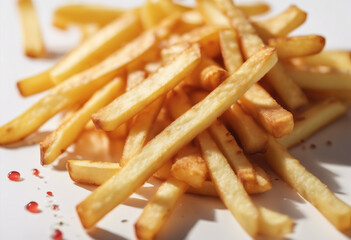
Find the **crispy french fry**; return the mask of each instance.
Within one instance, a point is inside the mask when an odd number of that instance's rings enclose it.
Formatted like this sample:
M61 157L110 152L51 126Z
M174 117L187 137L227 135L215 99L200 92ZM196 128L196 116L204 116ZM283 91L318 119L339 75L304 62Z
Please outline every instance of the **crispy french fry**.
M81 42L83 42L85 41L94 35L99 31L99 26L96 24L83 24L85 25L80 25L81 35Z
M247 194L244 188L238 179L228 163L227 160L218 148L206 130L198 135L198 140L202 150L202 154L206 162L209 169L209 172L213 181L216 186L218 193L223 202L237 220L245 230L248 233L252 236L256 235L258 231L258 222L259 214L257 209Z
M288 8L288 9L281 13L276 16L264 21L259 21L253 22L254 25L259 34L263 39L267 40L272 37L283 37L304 23L307 17L307 13L297 7L298 6L293 5Z
M198 0L196 1L197 5L196 6L198 11L200 12L203 17L205 22L211 25L213 25L219 27L225 27L229 28L230 24L227 18L222 12L217 9L211 1L205 0Z
M235 103L224 113L222 117L224 118L225 123L229 126L232 131L234 131L240 142L242 147L246 153L250 154L262 152L266 151L267 138L265 133L256 123L252 118L252 117L244 112L239 105Z
M138 114L133 121L132 125L129 132L123 151L122 157L120 161L121 166L125 166L129 160L138 154L146 143L147 136L153 123L159 112L162 106L164 98L160 97L140 112Z
M157 178L161 180L167 180L171 175L171 168L173 163L174 162L169 160L153 174L153 177Z
M180 33L182 33L190 31L195 28L202 26L204 23L204 21L201 15L198 11L194 10L190 10L181 14L181 23L175 30L175 32Z
M200 59L200 53L198 45L194 45L183 53L171 63L159 69L159 71L145 80L141 84L117 98L117 99L96 113L92 115L92 119L97 127L108 131L112 130L129 119L154 100L165 93L172 88L196 66Z
M21 95L25 97L44 91L49 89L53 87L54 85L52 81L51 80L50 73L50 69L30 77L22 79L17 82L17 87Z
M337 99L341 101L342 101L350 106L351 102L351 90L321 90L305 89L304 91L309 98L313 100L317 100L319 101L328 99L332 98L333 99Z
M287 72L301 88L305 89L320 90L351 90L351 72L321 67L320 68L304 67L305 66L300 67L296 67L285 65Z
M319 35L308 35L304 36L299 36L274 38L270 38L268 42L269 45L276 48L277 50L278 57L283 59L297 57L301 57L316 54L322 51L324 47L325 43L325 38Z
M21 21L23 38L24 48L25 54L29 57L38 58L44 56L46 52L42 36L38 19L34 6L31 0L18 0L18 8Z
M86 124L90 119L91 114L93 113L110 102L119 95L124 92L124 79L117 78L98 91L88 100L84 106L80 109L67 121L62 124L54 131L48 136L40 143L41 161L42 164L45 165L52 163L67 147L73 143L73 142L79 135L84 128Z
M269 98L264 95L268 94L263 88L256 84L247 91L240 99L240 105L244 107L261 125L267 131L274 136L279 138L287 135L292 132L294 124L292 114L280 106L273 98Z
M303 197L313 205L339 230L345 230L351 228L351 207L346 204L334 195L327 186L323 184L320 180L302 166L300 162L288 153L288 151L276 141L273 137L269 137L269 142L267 151L265 154L266 160L276 173L279 175L299 193Z
M265 4L267 3L259 2L254 2L256 3L244 4L238 5L238 8L242 11L248 16L253 16L262 14L268 12L270 9L269 5Z
M56 9L53 15L53 25L61 29L65 29L71 25L77 25L94 24L102 27L108 24L117 18L123 15L127 11L125 10L116 8L108 7L101 5L77 4L68 4L70 5L65 5Z
M93 36L82 43L51 69L50 73L52 80L57 84L65 80L69 77L94 65L118 49L125 43L137 36L141 30L140 20L136 14L128 13L112 22L100 30Z
M319 66L325 66L338 69L341 70L351 70L351 53L347 51L334 51L326 50L328 51L323 51L315 55L294 59L291 60L298 65Z
M212 90L222 83L228 76L229 75L227 71L220 67L215 65L210 65L202 70L200 74L200 83L203 89L211 91Z
M146 72L142 70L138 70L128 73L126 87L126 91L130 91L133 88L138 85L146 79Z
M85 228L90 228L106 214L116 206L122 202L147 180L157 169L183 146L206 128L248 89L252 84L260 79L277 61L277 57L273 49L268 48L259 52L242 65L237 72L233 74L202 101L177 119L156 137L147 144L146 144L141 153L129 161L129 163L119 172L98 188L86 199L77 206L77 211L82 223Z
M100 185L102 184L122 168L120 166L118 163L108 162L104 162L84 160L68 160L66 166L71 179L76 182L83 184Z
M204 196L211 197L218 197L218 194L216 189L212 181L206 181L202 184L204 185L200 188L194 188L190 187L187 189L187 193L190 193Z
M171 177L161 185L155 194L150 201L145 207L141 215L137 221L135 225L135 231L138 239L153 239L160 229L176 205L176 204L180 198L186 190L188 186L184 183L172 177Z
M259 233L265 236L274 237L283 237L287 234L291 233L293 229L294 221L294 220L289 217L288 216L271 210L263 207L259 207Z
M156 41L153 33L147 33L139 37L111 56L96 66L71 77L63 83L53 88L49 93L21 115L8 123L0 127L0 145L17 141L27 136L41 126L45 122L54 115L65 108L73 105L77 103L86 101L94 92L108 82L117 74L122 72L129 63L140 61L145 54L155 47Z
M238 36L235 30L222 30L220 33L220 43L221 51L225 67L227 69L229 73L232 73L236 71L240 66L243 62L243 59L241 55L240 50L238 39Z
M309 137L317 131L325 126L329 123L338 118L346 113L347 109L346 105L338 101L332 101L328 100L317 104L311 107L303 112L298 114L295 121L294 128L293 132L288 135L276 140L280 143L280 144L287 148L289 148L301 142Z

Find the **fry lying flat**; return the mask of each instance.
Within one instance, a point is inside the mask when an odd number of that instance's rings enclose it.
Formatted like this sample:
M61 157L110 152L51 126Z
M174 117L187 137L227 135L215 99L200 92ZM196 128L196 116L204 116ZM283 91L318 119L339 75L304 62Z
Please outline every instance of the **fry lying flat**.
M86 199L77 206L77 211L82 223L85 228L90 228L95 224L111 210L127 198L138 188L160 167L185 144L191 140L202 131L211 125L212 122L219 116L251 86L260 79L272 68L277 61L277 57L274 49L270 48L265 48L257 53L240 67L238 71L229 77L218 87L214 90L202 101L196 105L176 120L144 147L141 153L129 161L129 163L119 172L98 188Z

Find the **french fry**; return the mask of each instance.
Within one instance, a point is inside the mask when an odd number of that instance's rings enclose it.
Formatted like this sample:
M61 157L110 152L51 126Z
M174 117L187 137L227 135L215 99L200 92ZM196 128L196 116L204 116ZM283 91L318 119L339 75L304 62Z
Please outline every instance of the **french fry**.
M228 71L230 73L232 73L236 71L240 66L243 62L243 59L241 55L240 50L238 39L238 36L235 30L222 30L219 35L220 37L220 43L221 51L225 67Z
M201 86L203 89L211 91L212 90L222 83L228 76L229 75L227 71L220 67L215 65L210 65L202 70L200 74L200 82Z
M267 3L259 2L254 2L256 3L244 4L238 5L238 8L242 11L248 16L253 16L262 14L268 12L270 9L269 5L265 4Z
M111 131L124 122L129 119L154 100L165 93L172 88L196 66L200 59L200 53L198 45L194 45L169 64L161 68L153 75L148 78L139 85L119 97L114 101L94 114L92 115L92 119L97 128L101 128L107 131Z
M259 214L257 209L247 194L244 188L229 165L226 158L224 157L206 130L198 135L198 140L202 150L202 154L206 162L209 169L209 172L213 181L216 186L218 193L223 202L247 233L254 237L258 231L258 224Z
M296 6L292 4L288 9L281 13L276 16L264 21L257 21L253 22L254 25L259 34L263 39L267 40L272 37L283 37L287 35L292 31L304 23L308 14Z
M351 228L351 207L346 204L334 195L327 186L323 184L320 180L303 167L299 161L289 154L287 150L276 141L273 137L269 137L269 142L267 151L265 155L266 160L276 173L279 175L299 193L303 197L313 205L339 230L345 230Z
M157 178L161 180L167 180L171 175L171 168L173 163L174 162L170 160L168 161L153 174L153 177Z
M17 82L17 87L21 95L25 97L47 90L53 87L54 85L52 81L51 80L50 73L50 69L30 77L22 79Z
M96 34L99 30L99 26L96 24L83 24L85 25L80 25L81 35L81 42L83 42L87 40L89 38Z
M190 31L195 28L202 26L204 23L204 21L201 15L198 11L194 10L190 10L181 14L181 23L175 30L176 33L182 33Z
M274 237L283 237L287 234L291 233L293 229L294 221L294 220L289 217L288 216L271 210L263 207L259 207L259 233L265 236Z
M65 5L60 7L56 9L53 15L53 25L58 28L65 29L71 25L79 25L94 24L102 27L108 24L124 14L126 10L115 8L108 7L101 5L76 4L75 4Z
M351 90L351 71L345 71L333 69L322 67L318 68L306 67L296 67L285 65L287 72L301 88L305 89L320 90Z
M196 3L197 10L201 13L203 17L205 22L211 25L219 27L224 27L229 28L230 24L227 18L222 12L218 10L212 2L208 0L197 0Z
M210 197L218 197L218 194L216 189L212 181L205 181L202 186L201 188L194 188L190 187L187 189L187 193L195 194Z
M45 122L54 115L65 108L79 102L83 102L89 98L94 92L108 82L117 74L122 72L129 63L140 61L145 54L155 47L156 41L153 33L147 33L139 37L111 56L96 66L71 77L63 83L53 88L49 93L21 115L8 123L0 127L0 145L15 142L27 136L36 130Z
M137 221L135 225L135 229L136 235L139 239L154 239L155 236L159 231L165 221L172 211L178 201L183 194L186 190L188 186L184 183L172 177L171 176L168 180L161 184L157 191L150 201L145 207L141 215Z
M24 48L25 53L28 57L39 58L44 56L46 52L42 36L38 19L34 6L31 0L18 0L18 8L21 21L23 38Z
M337 99L349 105L351 104L351 90L321 90L305 89L305 92L308 97L313 100L317 100L319 101L328 99L332 98L333 99Z
M319 35L308 35L304 36L298 36L279 38L271 38L267 41L269 45L276 48L277 50L278 57L284 59L296 57L301 57L316 54L322 51L324 47L325 43L325 38Z
M82 223L85 228L90 228L106 214L130 195L139 187L160 167L174 154L184 145L205 129L248 89L253 83L257 81L276 63L277 59L276 55L273 49L268 48L259 52L242 65L237 72L233 74L202 101L173 122L163 131L149 142L137 156L130 160L128 164L119 172L98 188L89 196L77 206L77 211Z
M71 179L76 182L83 184L89 184L98 186L102 184L122 168L120 166L118 163L109 162L105 162L85 160L68 160L66 166Z
M91 114L93 113L110 102L119 95L124 92L124 79L117 78L98 91L88 100L84 106L80 109L67 121L62 124L54 131L48 136L40 143L41 161L42 164L45 165L52 163L67 147L73 143L73 142L79 135L84 128L86 124L90 119Z
M138 114L133 120L123 151L122 157L120 161L121 166L125 166L129 160L138 154L146 143L147 136L153 123L161 108L164 100L164 98L160 97L140 112Z
M351 70L351 53L347 51L334 51L326 50L328 51L323 51L315 55L294 59L291 60L298 65L319 66L324 66L334 68L341 70Z
M235 103L224 113L222 117L227 125L229 126L232 131L234 131L239 140L244 151L249 154L264 152L266 149L267 142L267 138L265 133L256 123L252 118L252 117L244 112L239 105Z
M329 123L338 118L346 113L347 109L346 105L338 101L332 101L328 100L317 104L313 106L301 113L296 116L296 120L294 125L294 129L292 133L277 140L283 147L289 148L301 142L309 137L317 131L325 126Z
M50 73L52 80L57 84L65 80L69 77L94 65L122 46L122 45L137 36L141 30L140 21L136 14L128 13L112 22L100 30L93 36L85 41L71 52L62 60L53 67Z
M291 113L284 109L272 98L267 97L268 93L261 87L257 83L247 91L240 99L240 105L252 115L261 125L268 132L274 136L278 138L287 135L292 132L294 124L293 117Z

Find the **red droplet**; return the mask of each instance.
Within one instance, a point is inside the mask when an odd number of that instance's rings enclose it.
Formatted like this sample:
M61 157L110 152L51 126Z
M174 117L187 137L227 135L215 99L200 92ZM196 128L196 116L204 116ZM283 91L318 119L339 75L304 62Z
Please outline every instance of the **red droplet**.
M49 192L48 190L47 195L52 197L53 195L53 194L50 190Z
M39 171L38 169L33 169L33 175L39 177L40 172Z
M37 207L39 206L37 202L32 201L30 202L25 206L28 211L32 213L38 213L42 211Z
M8 178L12 181L19 181L21 180L21 176L19 172L15 171L12 171L8 173Z
M52 239L57 240L62 240L63 235L61 231L57 229L55 229L53 236L52 234Z
M52 206L53 211L54 210L58 210L59 209L59 205L55 204Z

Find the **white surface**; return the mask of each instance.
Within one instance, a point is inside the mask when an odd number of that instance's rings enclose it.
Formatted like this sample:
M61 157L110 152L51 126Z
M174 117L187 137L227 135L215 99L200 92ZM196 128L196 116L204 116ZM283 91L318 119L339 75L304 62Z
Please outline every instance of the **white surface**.
M87 232L83 229L75 212L75 206L91 192L87 189L76 185L70 180L66 171L60 171L52 167L41 167L39 161L39 146L33 146L16 149L0 149L0 239L49 239L54 229L58 228L64 233L64 239L135 239L133 225L155 189L150 187L143 187L130 199L115 209L100 222L94 230ZM73 28L67 33L56 30L51 26L51 15L55 6L74 1L42 0L35 1L38 10L46 44L54 58L47 60L33 60L23 56L20 31L15 1L5 1L0 2L0 52L0 126L21 113L38 99L41 95L24 99L20 97L15 86L16 80L46 69L56 62L59 56L77 44L80 35ZM351 125L351 111L347 115L317 134L303 145L306 149L299 146L292 150L292 154L298 158L307 168L325 183L344 201L351 204L351 161L350 157ZM159 235L157 239L250 239L218 199L185 195ZM273 190L254 197L255 202L289 215L296 220L295 232L286 239L348 239L350 235L345 235L339 232L315 209L281 181L277 181L273 179ZM293 34L317 33L327 37L327 49L351 49L351 16L350 12L351 4L350 0L338 1L325 1L298 1L296 4L309 13L307 22ZM43 211L38 214L31 214L23 208L30 201L37 201ZM277 1L270 1L273 5L272 13L276 13L286 8L292 1ZM19 171L24 179L20 182L12 182L7 179L7 173L13 170ZM111 0L105 3L126 6L137 1L116 2ZM43 178L38 178L32 175L32 168L39 169ZM60 205L59 212L51 209L52 203ZM54 197L50 198L46 197L46 191L53 191ZM312 142L318 147L312 150L308 147ZM332 140L332 146L326 146L326 140ZM64 222L63 226L58 225L60 221ZM128 219L123 224L122 219ZM49 123L48 128L54 125Z

